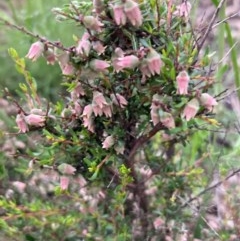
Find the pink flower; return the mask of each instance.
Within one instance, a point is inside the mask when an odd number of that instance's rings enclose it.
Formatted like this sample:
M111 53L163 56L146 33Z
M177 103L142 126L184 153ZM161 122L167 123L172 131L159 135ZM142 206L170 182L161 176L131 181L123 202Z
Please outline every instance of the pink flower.
M188 94L188 86L190 79L190 78L187 72L185 71L181 71L176 78L177 84L177 93L181 95L185 95Z
M64 52L58 55L57 56L57 60L58 58L59 65L63 67L64 66L68 63L69 63L70 60L69 53Z
M138 57L137 57L133 55L128 55L130 56L121 57L117 59L117 63L115 64L119 67L118 68L114 70L118 71L116 70L121 70L126 68L133 69L138 66L139 62L139 61Z
M131 0L126 0L124 6L124 10L126 14L127 18L133 26L138 27L142 25L142 21L143 21L142 15L138 4L135 2Z
M101 14L104 9L104 4L102 0L93 0L93 3L94 9L97 14Z
M108 105L108 104L105 98L102 93L98 91L94 91L93 94L93 103L97 105L102 109L104 106L104 105Z
M186 104L186 105L183 111L183 115L182 113L183 118L184 118L188 121L193 118L194 118L197 113L199 109L199 101L195 98L191 100Z
M106 138L103 142L102 145L103 150L104 149L108 149L112 146L113 146L115 142L113 136L111 135L107 137Z
M76 171L76 167L75 169L72 165L69 164L63 163L61 164L57 167L58 171L62 173L62 174L69 175L74 175Z
M150 109L151 107L151 112L150 112L152 123L153 121L153 125L155 125L159 123L160 121L159 111L161 106L160 105L160 99L161 99L159 95L158 94L154 94L156 95L153 95L152 99L152 103Z
M69 185L70 180L69 177L63 176L61 176L60 179L60 186L61 190L67 190Z
M151 117L151 119L153 123L154 126L158 124L160 122L160 118L158 114L158 112L153 109L152 109L150 113Z
M25 120L28 125L38 127L43 127L45 124L45 116L43 116L35 114L30 114L26 116L25 115Z
M104 47L102 43L99 41L94 41L93 43L92 41L92 46L93 48L98 54L99 55L103 54L105 51L106 47Z
M151 77L151 72L149 68L149 64L147 60L145 59L143 59L140 65L140 71L142 72L144 79L147 75L147 77Z
M19 181L15 181L11 183L13 184L12 185L16 188L19 193L23 193L25 191L26 187L26 183L24 183Z
M169 129L175 128L175 122L173 117L170 113L166 112L160 110L159 112L160 120L163 125Z
M85 116L83 116L83 126L87 128L90 132L94 133L94 129L93 118L91 117L89 118Z
M84 33L81 39L81 40L78 41L78 44L76 48L76 53L80 55L87 56L88 56L91 48L91 44L89 40L90 35L88 34L90 33L85 32L87 33Z
M78 100L80 96L84 96L85 94L84 90L80 82L78 82L76 86L71 92L71 98L73 101L77 101Z
M103 111L102 108L100 108L97 104L93 103L92 105L93 107L93 111L95 116L102 116L103 115Z
M75 71L75 70L72 64L69 63L65 65L62 69L62 74L65 75L73 75Z
M183 18L188 19L189 17L190 12L191 8L191 3L187 1L188 2L184 2L177 6L176 5L176 10L173 14L178 16L181 17L185 17Z
M74 68L72 64L70 62L69 54L65 52L61 54L62 55L57 56L58 61L63 75L70 75L74 74L75 69Z
M120 57L124 57L124 53L122 49L120 48L116 48L112 57L112 64L114 68L114 69L117 73L123 69L121 68L123 67L119 66L118 62L119 64L118 58Z
M160 74L160 71L163 64L161 60L161 58L160 54L157 53L154 49L150 48L150 50L147 56L148 68L150 71L151 75Z
M25 133L29 131L27 123L26 123L24 114L21 112L16 116L16 123L19 129L19 130L21 133Z
M124 154L124 152L125 148L123 143L122 142L118 142L114 147L114 151L115 150L117 154Z
M110 96L113 102L116 106L120 106L121 108L125 108L125 107L128 103L126 99L121 95L117 93L116 95L112 94Z
M110 66L107 62L103 60L93 59L90 63L90 68L95 71L98 72L106 72L106 69Z
M76 101L74 103L74 108L73 106L76 115L79 116L82 114L83 109L81 105Z
M47 64L54 65L56 61L56 57L54 51L51 49L47 49L49 50L44 51L44 54L43 52L45 59L46 57L47 63Z
M156 230L160 230L163 226L164 228L164 223L165 223L162 219L158 217L158 218L155 219L153 223L153 225L155 229Z
M113 6L113 15L114 21L115 21L117 25L125 25L127 20L126 14L125 14L124 10L124 6L121 4L117 4Z
M85 117L90 118L92 114L93 110L93 108L91 104L89 104L85 106L83 112L82 116Z
M218 104L214 97L213 97L207 93L202 93L200 97L200 101L203 106L210 111L214 108L212 107L215 106Z
M102 109L103 112L106 117L112 117L112 106L109 104L105 105L104 105Z
M27 53L26 57L33 61L35 61L41 56L44 51L44 44L42 42L38 41L34 43L33 43L30 48L28 54Z
M101 32L102 29L101 28L105 25L102 23L96 18L92 16L83 16L82 19L84 25L87 29L92 30L97 32Z

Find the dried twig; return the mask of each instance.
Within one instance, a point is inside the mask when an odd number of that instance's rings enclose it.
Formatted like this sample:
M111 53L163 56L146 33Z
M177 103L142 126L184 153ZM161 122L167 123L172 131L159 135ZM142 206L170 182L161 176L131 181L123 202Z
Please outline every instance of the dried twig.
M32 37L37 39L46 44L50 46L55 47L64 51L71 52L72 52L72 50L71 48L67 48L63 46L60 42L54 42L50 41L43 37L37 34L35 34L25 28L21 26L16 25L0 17L0 21L5 25L18 30Z
M210 31L211 31L215 21L217 17L219 12L223 5L226 0L221 0L218 5L214 13L212 18L209 23L207 28L202 38L202 40L198 46L197 45L198 49L198 53L199 53L201 49L203 46L203 45L207 38Z
M185 203L180 206L180 208L184 208L190 204L188 203L190 203L195 200L199 198L201 196L207 192L208 192L216 188L221 185L221 184L240 172L240 168L235 171L234 171L222 180L211 186L205 189L199 193L195 196L186 201Z

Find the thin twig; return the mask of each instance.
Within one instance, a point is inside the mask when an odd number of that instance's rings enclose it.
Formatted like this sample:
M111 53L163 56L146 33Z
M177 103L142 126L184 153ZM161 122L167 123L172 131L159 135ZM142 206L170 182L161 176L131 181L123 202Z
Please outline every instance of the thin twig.
M12 28L17 29L17 30L26 34L41 41L42 42L53 47L55 47L64 51L71 52L72 52L72 50L71 48L67 48L62 45L62 44L58 42L54 42L50 41L43 37L37 34L35 34L25 28L21 26L16 25L0 17L0 21L2 21L4 25L5 25Z
M231 52L236 46L239 42L240 41L238 41L233 44L233 45L228 51L224 57L223 55L223 57L218 63L218 65L222 63L226 58L227 56L228 58L228 56Z
M223 23L224 23L229 20L235 17L235 16L239 16L240 14L240 12L237 12L233 14L218 22L214 25L213 24L212 29Z
M201 49L203 46L203 45L207 38L209 33L212 29L214 23L217 17L219 12L223 5L226 0L221 0L216 9L211 20L210 19L210 23L209 23L207 28L202 38L202 40L200 44L198 46L198 53L199 53Z
M238 169L237 170L233 172L225 178L224 179L209 187L205 189L199 193L195 196L186 201L185 203L180 206L180 208L184 208L190 204L188 203L190 203L195 200L199 198L201 196L207 192L208 192L216 188L221 185L221 184L240 172L240 168Z

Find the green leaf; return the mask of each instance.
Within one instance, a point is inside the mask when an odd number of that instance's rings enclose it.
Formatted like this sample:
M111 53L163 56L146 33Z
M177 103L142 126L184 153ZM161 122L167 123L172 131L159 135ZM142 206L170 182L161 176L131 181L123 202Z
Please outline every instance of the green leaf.
M26 84L22 83L19 83L19 86L22 91L26 93L28 90L28 86L27 88Z
M212 3L216 6L218 6L219 2L219 0L212 0Z
M97 167L94 173L94 174L88 179L92 181L96 179L98 175L99 171L99 167L98 169Z
M9 55L11 56L14 61L16 61L19 57L17 51L13 48L9 48L8 51Z

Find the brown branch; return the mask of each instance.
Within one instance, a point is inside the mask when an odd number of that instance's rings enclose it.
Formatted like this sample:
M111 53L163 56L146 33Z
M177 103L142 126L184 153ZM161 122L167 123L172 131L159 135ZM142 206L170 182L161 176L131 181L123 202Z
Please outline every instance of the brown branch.
M131 149L130 153L128 157L128 159L131 163L131 161L139 148L143 145L155 135L158 131L166 129L167 128L163 126L161 122L160 122L156 125L155 125L153 129L148 133L139 137L135 142L132 149ZM132 163L131 166L133 163L132 161Z
M209 33L212 29L214 23L217 17L219 12L223 5L226 0L221 0L218 5L213 15L211 20L210 21L206 30L202 38L202 39L201 43L197 46L198 48L198 53L199 53L208 36Z
M67 48L62 45L62 44L58 42L54 42L50 41L43 37L37 34L35 34L25 28L21 26L18 26L0 17L0 21L1 21L7 26L13 28L30 36L39 40L44 43L53 47L55 47L64 51L71 52L72 52L72 50L71 48Z

